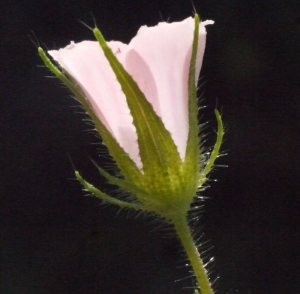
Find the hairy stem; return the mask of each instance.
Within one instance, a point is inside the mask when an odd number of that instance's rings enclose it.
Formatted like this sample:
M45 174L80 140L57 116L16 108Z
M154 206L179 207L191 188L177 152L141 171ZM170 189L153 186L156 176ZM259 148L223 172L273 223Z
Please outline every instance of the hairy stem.
M198 286L202 294L213 294L214 292L212 288L209 280L207 271L205 268L199 252L194 242L190 229L188 225L186 215L181 215L179 216L175 216L172 220L177 234L185 250L190 262L197 280Z

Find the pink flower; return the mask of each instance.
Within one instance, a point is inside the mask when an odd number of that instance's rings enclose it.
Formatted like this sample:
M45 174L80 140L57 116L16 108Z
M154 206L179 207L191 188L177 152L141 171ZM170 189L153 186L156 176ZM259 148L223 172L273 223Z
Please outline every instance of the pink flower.
M93 32L98 42L86 41L77 44L73 42L65 48L48 53L60 64L60 68L53 64L42 48L38 48L39 55L51 72L67 86L86 110L118 168L119 176L115 177L98 166L99 173L112 184L117 186L130 197L125 200L106 194L87 181L75 170L75 176L85 189L103 201L124 208L153 213L172 222L189 257L202 293L213 293L207 274L188 227L187 216L197 192L206 188L202 185L208 180L207 176L218 156L224 132L222 121L219 112L215 110L218 127L216 142L210 154L199 148L199 132L197 98L197 82L201 67L205 47L206 35L205 24L213 24L213 20L199 24L199 16L195 14L194 19L188 18L181 22L169 23L160 23L154 27L142 27L128 45L115 41L107 42L98 28L94 28Z
M195 25L194 19L190 17L180 22L167 23L163 22L153 27L142 26L128 45L117 41L111 41L107 43L125 69L133 78L147 99L152 105L156 113L162 120L166 128L170 133L177 147L180 156L183 161L185 156L189 127L188 98L188 77L190 65ZM74 42L62 49L50 51L48 52L60 65L66 71L74 78L84 92L97 116L139 168L143 168L140 157L136 131L125 96L117 79L109 63L97 41L84 41L76 44ZM205 21L200 24L198 47L196 63L196 82L200 72L205 47L206 35L205 25L214 23L212 21Z

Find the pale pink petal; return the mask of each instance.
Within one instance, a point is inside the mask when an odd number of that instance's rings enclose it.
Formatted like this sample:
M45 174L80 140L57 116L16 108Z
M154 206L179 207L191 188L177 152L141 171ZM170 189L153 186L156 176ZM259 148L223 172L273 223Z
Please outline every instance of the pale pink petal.
M205 26L214 24L214 21L210 20L206 20L206 21L200 23L199 34L198 49L196 63L196 80L198 79L200 72L202 64L204 52L205 51L206 39L206 30Z
M90 41L84 41L76 44L73 42L68 46L57 51L49 51L49 53L79 84L90 102L95 112L99 118L116 139L124 150L125 150L140 169L142 166L137 141L137 135L129 109L127 105L126 99L116 78L98 42ZM120 42L113 41L108 43L111 48L118 58L122 59L127 49L127 45Z
M188 122L188 75L192 48L194 28L194 19L190 17L181 22L165 23L160 23L154 27L141 27L136 36L131 41L128 46L128 50L126 58L123 63L126 69L133 77L158 115L161 117L166 127L170 132L182 159L184 160L189 127ZM196 68L197 80L200 72L205 45L206 31L204 25L212 22L201 23Z

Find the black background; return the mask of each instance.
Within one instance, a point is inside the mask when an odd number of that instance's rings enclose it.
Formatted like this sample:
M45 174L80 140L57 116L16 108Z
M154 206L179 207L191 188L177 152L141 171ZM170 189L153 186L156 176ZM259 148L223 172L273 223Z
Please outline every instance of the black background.
M178 21L192 15L193 9L191 1L176 0L128 1L15 0L1 1L0 24L0 68L1 72L0 99L1 197L0 201L1 255L1 273L0 294L95 293L111 294L122 293L191 293L191 279L173 282L188 275L178 242L149 218L135 218L110 206L102 206L96 198L85 197L74 177L72 164L98 186L110 191L111 187L105 185L90 161L90 157L97 158L98 140L90 133L74 101L57 80L44 78L49 74L45 68L39 67L42 63L30 38L36 39L47 48L57 48L67 45L70 40L79 41L93 38L92 34L79 20L93 26L93 16L107 39L128 42L135 34L141 24L153 25L162 20ZM210 240L208 244L215 246L209 253L216 258L212 273L220 276L217 288L220 293L263 294L300 293L300 262L299 171L300 91L299 87L300 69L300 1L258 0L230 0L224 1L194 0L194 4L202 19L214 19L216 23L208 28L207 46L201 76L205 83L200 90L208 107L201 112L202 120L210 120L211 131L214 136L213 109L217 106L222 112L227 129L223 150L229 154L217 162L229 168L217 168L212 177L217 179L205 193L210 199L206 201L203 216L196 226L197 234L206 233L202 241Z

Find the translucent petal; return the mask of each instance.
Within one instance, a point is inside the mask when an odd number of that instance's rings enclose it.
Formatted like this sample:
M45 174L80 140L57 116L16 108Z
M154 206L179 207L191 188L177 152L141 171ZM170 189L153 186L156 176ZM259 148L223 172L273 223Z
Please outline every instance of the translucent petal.
M76 44L73 42L68 46L57 51L49 51L50 55L75 79L85 93L93 108L98 117L117 140L121 146L129 155L140 168L141 166L137 141L137 136L127 104L126 99L114 74L98 43L93 41L84 41ZM118 58L122 59L122 55L126 53L127 45L120 42L113 41L108 43L111 48Z

